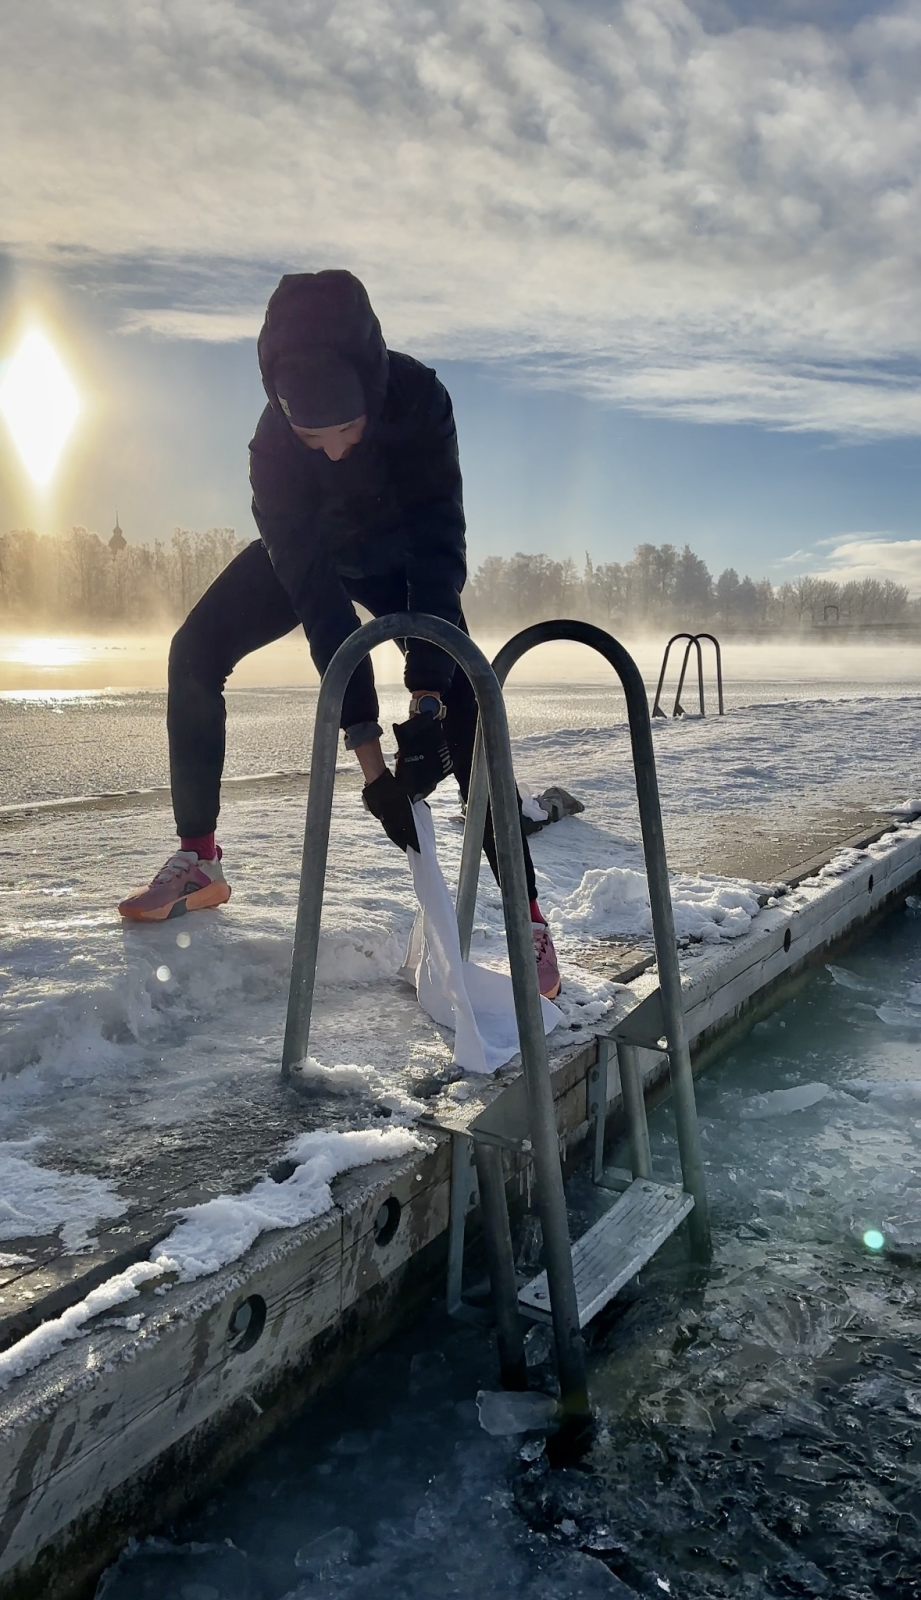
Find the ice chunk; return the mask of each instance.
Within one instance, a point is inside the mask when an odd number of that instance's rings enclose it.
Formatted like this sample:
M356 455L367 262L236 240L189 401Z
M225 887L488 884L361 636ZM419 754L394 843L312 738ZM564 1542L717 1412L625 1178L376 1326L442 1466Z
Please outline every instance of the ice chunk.
M782 1437L784 1430L783 1418L778 1414L767 1412L761 1412L751 1424L744 1429L747 1436L767 1440L777 1440Z
M883 1234L883 1247L887 1255L899 1260L915 1263L921 1260L921 1217L904 1216L887 1221Z
M236 1548L228 1538L223 1544L203 1543L174 1544L165 1538L155 1537L139 1542L132 1539L116 1563L103 1574L97 1592L97 1600L136 1600L140 1596L157 1596L159 1600L222 1600L231 1595L237 1600L256 1600L265 1593L244 1552Z
M553 1397L534 1391L523 1392L507 1391L478 1391L477 1402L480 1425L488 1434L500 1436L548 1429L556 1419L558 1412L558 1402Z
M336 1567L352 1560L358 1551L359 1545L358 1535L352 1527L338 1526L319 1536L297 1551L295 1557L295 1567L319 1579L328 1578Z
M921 1007L911 1010L906 1004L891 1003L887 1002L875 1008L877 1016L888 1026L895 1027L905 1027L913 1029L921 1028Z
M839 1085L843 1091L859 1099L870 1103L885 1111L899 1112L908 1111L921 1113L921 1080L904 1080L886 1081L851 1079Z
M370 1071L353 1064L339 1064L328 1066L309 1056L295 1066L298 1084L340 1095L368 1092L371 1081Z
M831 1092L828 1084L816 1082L782 1090L770 1091L754 1096L741 1107L740 1116L747 1120L761 1119L777 1115L785 1115L811 1107L826 1097Z
M859 992L872 992L872 986L847 969L828 963L826 969L833 979L835 983L842 987Z

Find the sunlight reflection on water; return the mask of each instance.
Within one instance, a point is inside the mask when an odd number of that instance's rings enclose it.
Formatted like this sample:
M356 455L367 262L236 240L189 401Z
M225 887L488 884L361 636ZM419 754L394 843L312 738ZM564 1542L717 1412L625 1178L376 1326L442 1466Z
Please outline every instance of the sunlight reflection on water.
M754 641L723 639L724 671L728 687L746 685L746 698L796 696L819 685L833 695L904 693L921 684L921 640L835 644L833 640L811 642L781 639ZM0 629L0 692L34 689L165 689L167 660L172 629L152 630L141 628L126 633L34 632ZM241 662L232 679L234 687L315 687L318 679L299 629ZM611 682L611 668L586 647L564 643L539 647L513 670L510 682L552 685ZM634 656L647 682L655 685L667 636L665 628L644 634L625 632L618 636ZM389 686L402 680L402 662L395 645L385 645L373 653L378 682ZM475 637L490 659L516 628L512 623L505 634ZM706 661L706 682L713 682L712 662ZM673 652L673 684L680 665Z

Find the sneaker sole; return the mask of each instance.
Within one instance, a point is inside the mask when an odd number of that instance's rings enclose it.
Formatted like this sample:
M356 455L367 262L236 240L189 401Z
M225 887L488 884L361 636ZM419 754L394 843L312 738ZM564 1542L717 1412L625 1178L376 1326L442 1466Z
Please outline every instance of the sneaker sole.
M562 984L561 979L550 991L541 991L542 997L552 1001L558 996L561 990Z
M231 896L231 886L225 882L217 882L166 905L150 909L139 909L129 901L122 903L118 908L119 913L124 919L148 922L157 922L181 916L191 911L213 908L228 902Z

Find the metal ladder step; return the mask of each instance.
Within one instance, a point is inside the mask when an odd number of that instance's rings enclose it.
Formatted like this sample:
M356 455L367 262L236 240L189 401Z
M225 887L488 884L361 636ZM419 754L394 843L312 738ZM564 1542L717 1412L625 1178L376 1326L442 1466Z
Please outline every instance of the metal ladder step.
M654 1255L694 1207L694 1198L679 1186L659 1184L647 1179L636 1179L599 1221L571 1247L580 1328L584 1327ZM545 1272L519 1290L519 1306L522 1314L532 1320L551 1323L549 1287Z

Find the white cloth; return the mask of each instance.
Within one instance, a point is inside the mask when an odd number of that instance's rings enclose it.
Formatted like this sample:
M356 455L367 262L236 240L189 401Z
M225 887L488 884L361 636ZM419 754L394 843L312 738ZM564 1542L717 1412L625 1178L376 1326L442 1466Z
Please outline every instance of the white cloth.
M510 976L462 960L455 910L437 858L431 809L422 801L412 805L421 852L406 851L420 908L414 923L401 975L414 984L420 1005L435 1021L455 1031L454 1063L466 1071L489 1074L509 1061L520 1049ZM549 1034L564 1018L556 1006L542 997L541 1002L545 1033Z

